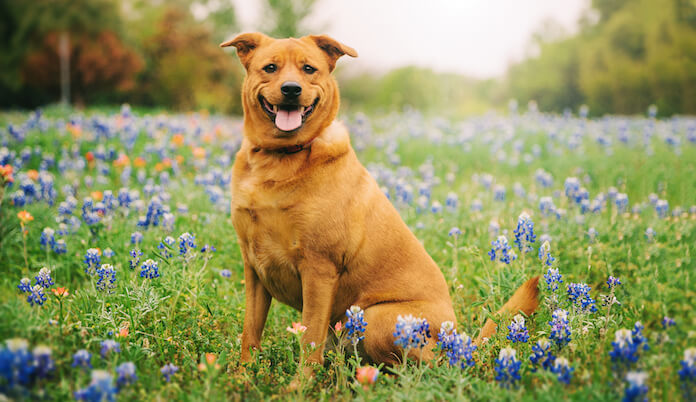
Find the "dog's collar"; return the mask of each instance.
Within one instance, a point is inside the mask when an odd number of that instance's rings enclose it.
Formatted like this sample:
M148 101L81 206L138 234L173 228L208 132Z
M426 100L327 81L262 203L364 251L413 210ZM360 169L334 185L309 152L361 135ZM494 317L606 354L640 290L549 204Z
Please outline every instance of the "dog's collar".
M301 144L297 144L285 147L269 149L265 149L260 147L254 147L252 152L258 152L262 150L269 153L290 154L294 154L302 151L306 149L310 149L313 142L318 136L318 135L309 141L305 143Z

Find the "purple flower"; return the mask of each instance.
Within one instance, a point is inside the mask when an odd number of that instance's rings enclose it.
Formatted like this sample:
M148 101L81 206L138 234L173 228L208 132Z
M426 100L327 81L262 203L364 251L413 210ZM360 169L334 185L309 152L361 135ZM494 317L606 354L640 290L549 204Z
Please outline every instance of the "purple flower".
M169 364L164 365L160 370L162 374L167 382L170 382L171 378L179 369L177 366L171 363L167 363Z
M520 342L525 343L529 340L529 336L528 331L525 324L525 318L521 314L517 314L513 319L510 325L508 326L509 332L507 339L512 341L513 343Z

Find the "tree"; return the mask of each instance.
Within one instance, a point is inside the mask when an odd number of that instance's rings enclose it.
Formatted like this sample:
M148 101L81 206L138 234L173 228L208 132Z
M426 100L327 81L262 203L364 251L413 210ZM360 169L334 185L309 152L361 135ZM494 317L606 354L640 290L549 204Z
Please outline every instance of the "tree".
M307 34L303 25L303 21L310 15L317 0L266 0L265 14L267 23L264 29L270 36L278 38L293 37L300 37Z

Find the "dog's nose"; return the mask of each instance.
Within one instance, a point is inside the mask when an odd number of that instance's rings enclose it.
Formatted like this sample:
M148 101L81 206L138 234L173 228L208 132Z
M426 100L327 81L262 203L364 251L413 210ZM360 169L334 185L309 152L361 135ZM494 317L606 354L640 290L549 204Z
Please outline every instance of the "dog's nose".
M281 93L285 96L290 98L293 97L297 97L301 94L302 88L299 83L292 81L287 81L282 84L281 89Z

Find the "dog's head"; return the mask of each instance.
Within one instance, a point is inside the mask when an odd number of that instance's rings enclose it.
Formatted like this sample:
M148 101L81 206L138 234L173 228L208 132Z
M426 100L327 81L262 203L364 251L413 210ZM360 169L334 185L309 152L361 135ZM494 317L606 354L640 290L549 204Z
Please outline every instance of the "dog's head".
M245 117L246 134L255 145L265 148L273 148L306 143L328 126L335 117L339 106L339 96L337 83L331 74L339 57L346 55L357 57L355 50L338 42L327 36L307 36L297 39L274 39L260 33L245 33L219 45L223 47L232 46L236 47L238 55L247 72L242 91L242 98Z

